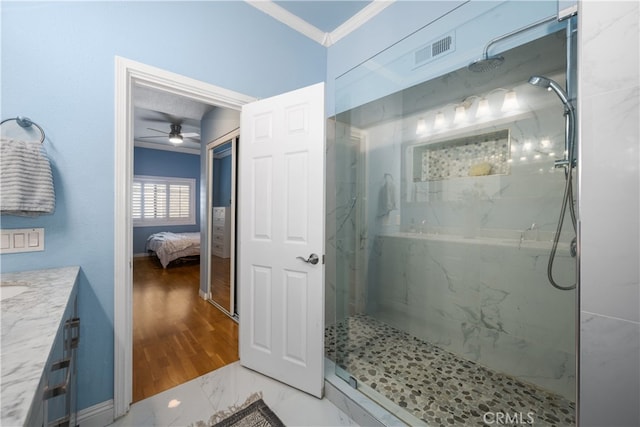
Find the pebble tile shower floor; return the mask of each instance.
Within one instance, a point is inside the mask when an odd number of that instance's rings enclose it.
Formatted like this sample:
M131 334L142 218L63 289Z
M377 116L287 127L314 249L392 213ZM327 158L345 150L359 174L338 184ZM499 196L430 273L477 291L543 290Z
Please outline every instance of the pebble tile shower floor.
M457 356L436 346L420 340L368 316L357 315L325 329L325 355L341 366L360 382L364 383L431 426L473 426L494 424L552 426L575 426L575 404L569 400ZM510 417L511 423L497 422L494 414L503 414Z

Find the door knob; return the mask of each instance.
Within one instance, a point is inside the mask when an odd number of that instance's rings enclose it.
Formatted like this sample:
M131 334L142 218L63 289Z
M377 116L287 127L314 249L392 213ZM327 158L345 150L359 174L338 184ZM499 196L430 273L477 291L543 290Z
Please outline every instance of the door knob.
M313 265L317 264L319 262L319 258L317 254L313 253L306 259L305 258L300 256L296 257L296 259L299 259L307 263L309 263Z

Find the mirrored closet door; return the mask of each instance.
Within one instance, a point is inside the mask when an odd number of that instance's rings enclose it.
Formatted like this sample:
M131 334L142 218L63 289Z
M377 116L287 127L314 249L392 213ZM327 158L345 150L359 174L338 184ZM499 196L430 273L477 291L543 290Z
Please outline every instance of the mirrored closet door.
M236 153L239 136L239 130L235 130L207 145L208 205L208 237L209 247L208 272L209 298L211 302L226 313L234 318L238 317L235 280L235 262L236 164Z

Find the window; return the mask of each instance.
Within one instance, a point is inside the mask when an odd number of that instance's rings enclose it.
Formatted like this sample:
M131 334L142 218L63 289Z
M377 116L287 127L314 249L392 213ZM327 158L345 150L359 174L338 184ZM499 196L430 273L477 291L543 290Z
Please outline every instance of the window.
M180 225L196 225L195 214L195 179L189 178L179 178L148 176L134 176L132 194L132 217L134 226L157 226Z

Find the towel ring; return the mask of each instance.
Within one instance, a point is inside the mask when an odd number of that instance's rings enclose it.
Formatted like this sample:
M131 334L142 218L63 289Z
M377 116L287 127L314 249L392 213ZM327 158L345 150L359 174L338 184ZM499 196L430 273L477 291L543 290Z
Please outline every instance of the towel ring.
M1 121L0 124L1 125L9 121L16 121L19 126L26 129L34 126L39 130L41 134L40 143L43 144L45 137L45 133L41 126L34 122L30 119L26 117L22 116L18 116L14 118L9 118Z

